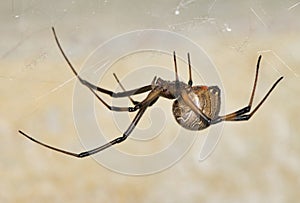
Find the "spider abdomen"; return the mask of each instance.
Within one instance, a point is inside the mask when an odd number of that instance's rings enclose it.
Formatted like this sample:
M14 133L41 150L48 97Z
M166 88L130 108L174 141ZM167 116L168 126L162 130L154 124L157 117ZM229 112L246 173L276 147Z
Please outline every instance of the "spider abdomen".
M220 108L220 89L216 86L206 87L208 86L194 86L188 94L189 97L193 102L208 118L213 119L219 114ZM198 115L180 98L175 100L173 104L173 114L178 124L185 128L189 130L201 130L206 128L209 126L203 117Z

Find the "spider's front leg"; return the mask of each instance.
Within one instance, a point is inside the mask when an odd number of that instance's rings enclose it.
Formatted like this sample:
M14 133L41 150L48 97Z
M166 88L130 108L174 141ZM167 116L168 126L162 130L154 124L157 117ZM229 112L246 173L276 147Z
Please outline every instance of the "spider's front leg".
M139 94L144 93L151 90L152 88L152 86L151 85L147 85L142 87L130 90L121 92L115 92L102 88L91 83L83 79L78 75L76 75L81 83L85 86L89 88L100 92L108 95L114 98L127 97L134 95L135 95Z
M131 133L134 129L144 113L148 107L154 104L158 99L160 95L160 91L158 90L152 90L148 95L143 101L139 103L140 107L139 111L138 112L131 123L130 124L126 131L123 134L123 135L101 146L91 150L77 154L68 154L73 156L75 156L74 155L79 158L81 158L92 155L101 151L114 145L122 142L126 140L127 138Z
M106 103L95 91L88 86L87 86L90 90L97 98L99 100L110 110L115 111L124 111L133 112L137 110L142 106L141 102L133 100L130 96L130 95L127 96L130 100L134 106L135 107L121 107L111 106ZM122 89L124 91L119 94L125 93L130 91L126 91L126 90L122 84L119 80L116 74L114 72L113 74L116 80ZM151 91L153 89L153 85L156 79L156 77L155 76L151 84L152 85L148 85L151 87ZM152 106L153 103L155 103L155 100L154 102L149 104L149 106ZM144 90L140 90L143 91L139 93L144 93L144 92ZM148 90L148 86L144 86L147 87ZM142 88L144 88L143 86ZM138 88L137 90L139 90Z
M142 86L144 87L134 89L132 90L122 92L118 92L116 93L112 91L96 86L93 84L81 78L68 58L62 48L57 36L54 28L52 26L52 30L58 47L64 58L68 64L70 68L74 74L84 86L86 86L102 104L106 106L109 110L116 111L124 111L133 112L139 109L139 104L135 103L134 107L120 107L112 106L106 103L95 91L99 91L100 92L116 98L121 97L129 97L132 95L140 94L148 91L152 90L152 85Z

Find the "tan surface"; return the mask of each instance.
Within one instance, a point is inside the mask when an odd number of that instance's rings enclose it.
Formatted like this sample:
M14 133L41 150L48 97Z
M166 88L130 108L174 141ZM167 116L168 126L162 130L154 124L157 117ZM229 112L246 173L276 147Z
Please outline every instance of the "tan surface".
M54 1L47 3L36 1L23 1L1 2L0 91L0 202L172 202L295 202L299 200L300 177L300 137L299 116L300 32L299 22L300 6L294 1L244 1L240 3L236 1L180 1L147 3L140 1L124 2L108 1L97 1ZM232 111L248 103L258 51L263 53L262 69L255 103L279 76L284 75L284 79L265 104L249 122L225 124L222 138L212 156L202 162L198 161L199 151L204 139L201 135L183 159L170 168L154 175L134 177L119 174L106 169L90 158L79 160L48 151L25 139L17 133L18 129L24 129L40 139L57 146L78 151L82 149L74 126L72 110L72 97L75 80L59 86L72 77L55 44L50 28L53 24L58 31L63 44L74 64L82 64L91 51L99 44L119 34L138 29L149 28L166 29L185 35L204 48L220 72L226 93L226 112ZM165 114L170 121L166 127L175 130L179 128L170 114ZM112 135L117 132L111 121L105 132ZM109 118L111 114L99 104L96 111L103 112ZM115 81L109 80L103 84L107 87L115 87ZM130 66L118 71L119 76L129 71ZM168 101L157 105L166 105L167 111L172 103Z

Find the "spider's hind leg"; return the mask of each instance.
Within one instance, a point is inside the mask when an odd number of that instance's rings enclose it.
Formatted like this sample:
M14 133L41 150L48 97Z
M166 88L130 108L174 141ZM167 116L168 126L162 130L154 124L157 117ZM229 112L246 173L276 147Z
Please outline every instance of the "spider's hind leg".
M224 120L229 121L242 121L249 120L259 108L265 101L267 98L277 85L283 78L284 77L280 77L272 86L265 96L264 97L254 109L248 114L245 113L248 113L250 111L251 105L247 110L247 107L244 108L234 113L237 115L229 116L225 116Z
M255 77L254 83L251 94L249 104L245 107L232 113L222 116L217 117L216 119L212 120L212 124L218 123L224 121L240 121L249 120L260 107L263 104L270 94L281 80L284 78L282 77L280 77L272 86L267 93L254 109L251 112L251 109L255 93L257 84L258 76L260 65L260 63L262 56L260 55L257 62Z

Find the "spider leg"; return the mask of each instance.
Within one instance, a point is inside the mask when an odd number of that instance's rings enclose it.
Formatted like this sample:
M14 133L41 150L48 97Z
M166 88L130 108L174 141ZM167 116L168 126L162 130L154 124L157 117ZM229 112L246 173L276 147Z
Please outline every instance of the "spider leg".
M223 120L228 121L240 121L249 120L260 107L265 101L267 98L277 85L283 78L284 77L280 77L272 86L265 96L263 98L253 110L248 114L246 114L246 113L250 112L246 110L249 110L244 108L228 115L223 116L220 118L222 122ZM251 106L250 107L251 109Z
M249 120L251 117L258 109L264 102L277 85L283 78L284 77L281 77L275 82L267 93L264 97L259 103L253 110L251 113L247 114L245 114L251 111L251 109L254 97L257 84L259 70L261 58L262 56L260 55L257 62L255 78L254 83L251 94L249 104L245 107L232 113L222 116L217 117L216 119L212 120L212 124L218 123L224 121L234 121Z
M27 138L36 143L52 150L68 155L75 157L80 158L86 157L97 153L112 146L113 145L120 143L126 140L127 138L134 129L139 121L146 110L148 106L158 99L160 94L160 91L159 91L154 90L150 92L146 98L146 99L141 102L143 106L140 109L127 129L123 134L123 135L117 138L116 138L109 142L99 147L86 151L80 153L76 153L65 150L51 146L35 139L29 135L20 130L18 132Z
M188 95L187 91L183 88L180 88L179 79L177 70L176 55L174 50L173 55L174 59L175 75L175 79L176 77L175 83L176 95L178 95L180 99L182 99L185 103L187 105L198 115L203 118L206 125L209 126L211 122L211 119L204 114L201 109L198 108L190 98ZM190 57L188 53L189 69L189 77L190 75L189 83L192 84L191 76L191 72Z
M135 95L147 92L148 91L152 90L152 86L151 85L147 85L142 87L130 90L121 92L114 92L97 86L83 79L78 75L76 75L80 82L84 85L92 89L108 95L114 98L127 97L133 95Z
M173 53L174 66L175 70L175 88L176 90L175 95L178 96L179 94L180 86L178 72L177 68L176 55L175 50Z
M187 53L188 60L189 76L188 85L191 87L193 83L192 78L191 64L190 55L191 54ZM179 83L179 80L177 68L176 55L175 50L173 53L174 60L175 72L175 80L176 78L175 82L178 83Z
M85 80L81 78L71 63L69 59L68 59L61 46L55 31L54 27L52 27L52 31L54 35L55 39L56 42L64 58L67 62L69 66L74 74L79 80L82 84L88 87L91 91L94 90L101 92L108 95L112 97L127 97L127 96L139 94L152 90L152 86L151 85L147 85L140 88L137 88L132 90L121 92L115 92L96 86Z
M126 111L131 112L135 111L139 109L139 105L136 104L134 107L117 107L108 105L95 91L96 90L109 95L113 97L124 97L136 94L138 94L146 92L152 89L152 86L150 85L139 88L132 90L123 92L115 93L111 91L98 87L92 84L85 80L84 80L80 77L68 58L62 48L60 44L54 29L52 26L52 30L57 44L64 58L67 62L72 71L83 85L84 85L95 95L98 100L110 110L115 111Z
M140 109L140 105L138 104L132 107L124 107L112 106L105 102L94 90L89 87L88 87L89 89L100 102L106 107L110 110L113 111L123 112L125 111L129 112L133 112L139 109Z
M188 84L191 88L193 84L192 77L191 64L190 55L191 54L187 53L188 60L189 72L189 77Z
M116 74L114 72L113 74L114 78L115 78L119 85L121 87L124 92L126 92L126 90L122 84L119 80ZM132 103L134 105L136 105L140 102L134 100L129 96L128 97Z

